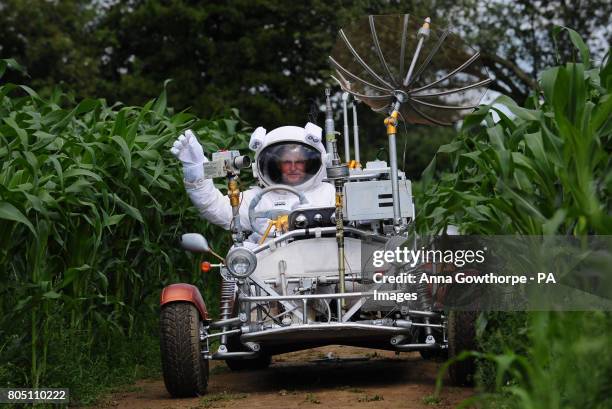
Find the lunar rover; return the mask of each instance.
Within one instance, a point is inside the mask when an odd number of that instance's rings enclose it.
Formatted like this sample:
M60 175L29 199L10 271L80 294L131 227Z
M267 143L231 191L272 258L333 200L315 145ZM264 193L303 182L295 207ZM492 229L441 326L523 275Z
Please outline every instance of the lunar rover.
M267 231L257 232L267 239L255 248L243 245L245 233L239 223L232 223L233 246L218 265L222 281L219 318L212 319L197 287L189 284L173 284L164 289L161 296L161 347L164 381L172 397L192 396L206 393L209 360L224 360L232 370L259 369L270 365L272 355L333 344L338 344L405 352L418 350L425 359L455 357L463 350L474 348L474 311L444 311L436 307L436 287L430 285L377 283L372 276L382 271L372 267L371 256L375 249L392 248L408 241L415 216L411 183L398 168L395 138L399 121L426 124L452 123L474 107L474 99L480 99L490 81L478 63L478 53L463 44L448 31L431 29L429 19L417 21L407 15L370 16L339 32L339 40L330 58L336 79L344 91L344 129L345 161L339 157L329 91L327 96L326 143L332 158L327 165L327 181L336 187L335 207L311 207L298 191L284 185L266 186L248 207L251 226L257 218L271 219ZM349 158L347 94L387 115L385 122L389 144L389 163L378 160L360 165L358 134L354 132L354 159ZM215 154L207 172L209 177L222 176L228 179L228 193L236 218L240 204L236 181L241 167L249 164L236 152ZM283 190L300 197L300 206L285 214L272 214L255 211L261 195L273 190ZM464 359L450 367L450 377L457 384L470 383L474 363ZM183 234L182 244L185 249L196 252L211 252L204 237L196 233ZM407 299L400 301L376 298L375 293L417 293L416 300ZM381 273L391 275L406 271L406 267L389 264ZM436 268L430 265L409 267L414 270Z

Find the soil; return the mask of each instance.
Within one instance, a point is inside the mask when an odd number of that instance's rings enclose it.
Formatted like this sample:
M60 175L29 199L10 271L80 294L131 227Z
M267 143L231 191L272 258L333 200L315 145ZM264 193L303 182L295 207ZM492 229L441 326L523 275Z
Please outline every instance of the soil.
M289 408L309 409L326 408L342 409L379 408L454 408L463 400L473 395L473 389L444 386L439 398L433 398L436 377L441 364L423 360L418 353L403 353L398 356L393 352L342 346L330 346L275 356L271 366L265 370L232 372L223 362L211 361L211 373L207 395L198 398L180 399L170 399L162 380L143 380L121 392L109 396L97 408L156 409L181 408L260 408L264 409Z

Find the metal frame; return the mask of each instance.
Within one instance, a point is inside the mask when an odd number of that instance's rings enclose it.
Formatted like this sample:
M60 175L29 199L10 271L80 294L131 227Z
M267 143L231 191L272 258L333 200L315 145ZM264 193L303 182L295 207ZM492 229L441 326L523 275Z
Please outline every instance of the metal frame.
M447 348L446 335L446 317L440 312L417 310L406 310L401 315L402 319L390 318L367 320L353 320L354 315L374 294L380 286L375 287L369 291L326 294L300 294L286 295L280 294L268 283L255 277L249 277L244 280L235 280L238 290L234 303L238 303L238 315L234 317L224 315L224 319L208 323L201 337L207 347L203 355L207 359L221 360L232 359L252 359L258 357L262 350L269 351L280 345L286 347L290 346L291 350L308 349L314 345L334 343L358 343L362 338L370 341L364 346L398 351L410 351L443 349ZM335 232L335 227L293 230L252 250L256 253L275 247L279 242L298 237L320 237ZM293 316L294 320L288 325L273 324L264 326L262 310L271 302L279 302L286 310L274 317L268 316L273 320L288 315ZM444 336L435 343L411 343L410 330L420 327L442 330ZM308 304L316 300L324 301L328 307L328 321L313 321L308 319ZM365 240L373 240L387 242L386 238L371 232L350 227L346 227L347 232L358 235ZM350 309L344 312L340 302L336 303L335 319L333 321L330 302L356 298L360 300ZM227 346L227 337L239 336L241 343L249 351L228 351ZM219 337L222 343L215 353L210 353L208 346L211 340ZM250 319L254 311L257 316L255 323ZM356 274L350 279L360 281L361 277ZM429 323L433 318L440 323ZM399 292L398 289L385 292Z

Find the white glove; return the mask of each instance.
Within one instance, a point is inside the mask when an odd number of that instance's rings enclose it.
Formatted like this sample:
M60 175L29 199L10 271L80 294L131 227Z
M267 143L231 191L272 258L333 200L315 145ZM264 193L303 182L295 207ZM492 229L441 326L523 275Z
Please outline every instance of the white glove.
M180 135L174 143L171 152L176 158L180 160L183 166L184 179L189 182L194 182L204 177L203 163L208 161L203 152L203 148L195 135L191 130L186 130L185 133Z

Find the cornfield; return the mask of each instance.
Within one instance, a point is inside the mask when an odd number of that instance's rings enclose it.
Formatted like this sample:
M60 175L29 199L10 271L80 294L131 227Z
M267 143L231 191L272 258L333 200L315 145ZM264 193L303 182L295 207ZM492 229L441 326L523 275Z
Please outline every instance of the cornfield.
M421 231L439 231L449 224L458 226L463 233L489 235L565 235L576 236L612 234L612 155L612 63L609 58L596 68L591 65L588 49L575 31L565 29L582 60L550 68L541 74L538 88L524 108L504 96L495 101L506 106L512 115L491 105L481 107L464 121L460 134L449 144L442 146L436 155L446 155L452 165L451 171L435 175L435 158L424 174L424 190L417 219ZM612 315L608 312L481 313L477 327L482 352L470 354L479 358L479 382L483 392L467 402L465 406L478 402L486 407L521 408L612 408L610 381L612 377Z
M200 220L184 192L180 165L169 152L169 147L181 131L189 127L198 133L207 151L230 147L245 148L246 137L236 111L229 112L227 119L202 120L187 112L174 113L166 104L165 86L159 97L140 107L117 104L109 106L104 99L86 99L76 103L69 94L56 89L48 99L27 86L0 83L0 384L7 386L73 387L77 394L89 375L88 368L104 363L104 368L131 363L132 354L150 338L155 339L158 298L161 287L173 282L184 281L200 284L210 302L218 290L216 281L202 276L193 257L179 248L178 239L183 232L196 231L207 234L213 247L224 247L224 237ZM0 60L0 77L7 68L20 68L14 60ZM104 361L116 358L122 362ZM158 362L142 364L156 366Z

